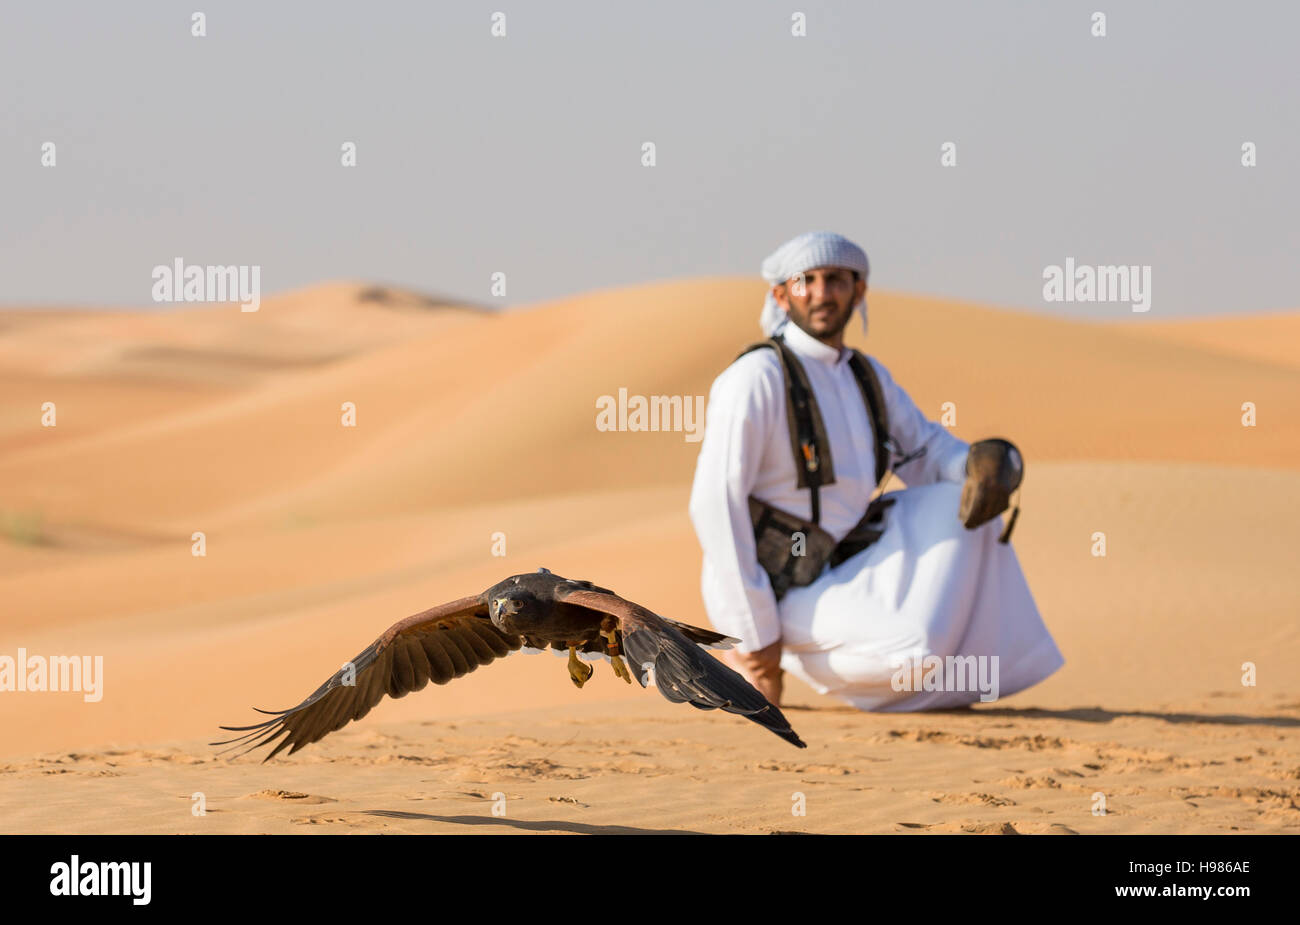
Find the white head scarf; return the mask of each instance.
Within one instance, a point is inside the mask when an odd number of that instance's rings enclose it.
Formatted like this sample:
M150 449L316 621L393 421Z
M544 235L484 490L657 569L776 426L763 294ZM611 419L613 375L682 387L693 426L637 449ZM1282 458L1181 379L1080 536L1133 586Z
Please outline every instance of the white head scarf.
M822 266L837 266L855 270L866 280L869 268L867 256L860 247L841 235L829 232L808 232L786 242L763 261L761 271L763 277L770 286L786 281L803 272ZM768 338L782 328L790 319L768 290L760 319L760 326ZM865 295L853 308L860 309L864 334L867 322Z

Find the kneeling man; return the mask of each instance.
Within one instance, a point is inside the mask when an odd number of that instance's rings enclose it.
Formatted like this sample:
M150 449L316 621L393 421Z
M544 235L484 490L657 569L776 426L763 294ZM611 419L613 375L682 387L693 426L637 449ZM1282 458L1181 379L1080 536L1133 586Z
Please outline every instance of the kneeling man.
M986 702L1036 684L1065 663L1033 601L1013 549L999 533L1007 496L1019 483L1022 464L1015 446L999 439L968 445L923 414L878 360L845 347L843 333L855 308L866 318L867 258L861 248L839 235L816 231L790 240L763 262L762 275L770 285L760 322L769 340L746 351L712 384L689 510L704 554L701 592L715 628L742 640L735 653L739 665L771 703L780 705L783 671L789 670L821 693L834 695L863 710L911 711ZM909 487L872 498L888 470L897 470Z

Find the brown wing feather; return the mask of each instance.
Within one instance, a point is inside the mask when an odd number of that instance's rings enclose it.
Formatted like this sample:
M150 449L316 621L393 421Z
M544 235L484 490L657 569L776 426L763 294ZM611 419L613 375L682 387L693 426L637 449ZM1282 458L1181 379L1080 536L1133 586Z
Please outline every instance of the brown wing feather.
M653 666L656 685L662 694L672 702L686 702L700 709L721 709L744 716L798 747L806 747L778 708L770 703L741 675L706 653L674 623L635 603L611 593L561 587L556 590L556 599L613 616L618 620L622 647L631 662L631 672L645 688L642 672L647 665ZM687 627L701 634L718 635L692 627Z
M521 648L522 638L500 631L488 619L488 604L485 594L450 601L397 622L351 661L354 684L344 684L347 666L337 672L301 703L285 711L264 711L275 718L252 726L219 728L246 733L236 738L210 744L217 745L249 746L241 754L284 737L263 760L267 761L288 746L290 754L365 715L385 696L397 698L425 687L430 680L441 685Z

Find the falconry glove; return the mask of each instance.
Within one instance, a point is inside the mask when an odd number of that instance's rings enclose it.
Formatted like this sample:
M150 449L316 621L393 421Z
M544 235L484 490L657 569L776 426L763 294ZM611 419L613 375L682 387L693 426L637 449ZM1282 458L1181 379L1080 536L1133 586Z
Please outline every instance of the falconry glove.
M1024 470L1022 457L1016 446L1005 439L993 438L971 444L965 466L966 478L961 495L958 518L967 529L975 529L1007 510L1011 496L1020 487ZM1018 503L999 540L1002 544L1007 543L1019 511Z

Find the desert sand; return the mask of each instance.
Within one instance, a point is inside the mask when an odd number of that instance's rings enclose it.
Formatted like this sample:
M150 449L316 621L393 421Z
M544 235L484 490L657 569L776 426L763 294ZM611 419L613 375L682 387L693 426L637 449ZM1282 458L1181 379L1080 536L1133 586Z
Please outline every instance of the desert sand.
M516 655L444 687L426 687L288 758L217 756L218 728L296 703L397 619L539 566L604 585L676 619L708 626L698 594L700 553L685 510L698 446L680 432L602 432L594 426L599 395L707 395L710 381L757 332L762 283L722 277L600 291L500 314L363 283L335 282L265 299L256 314L225 305L176 312L0 309L0 653L102 655L103 699L87 703L80 692L0 692L0 831L11 833L488 833L492 832L1289 833L1300 831L1300 426L1300 313L1105 324L873 291L869 337L852 325L850 342L878 356L930 417L954 401L959 437L1009 436L1028 463L1014 547L1067 665L1040 686L964 712L861 714L788 679L785 712L810 748L798 751L741 717L693 710L616 680L605 664L581 691L551 655ZM1258 426L1242 426L1242 403L1254 402ZM1106 533L1107 555L1093 556L1093 533ZM42 426L43 403L53 402L58 425ZM204 534L206 556L191 555L194 533ZM358 426L339 422L351 401Z

